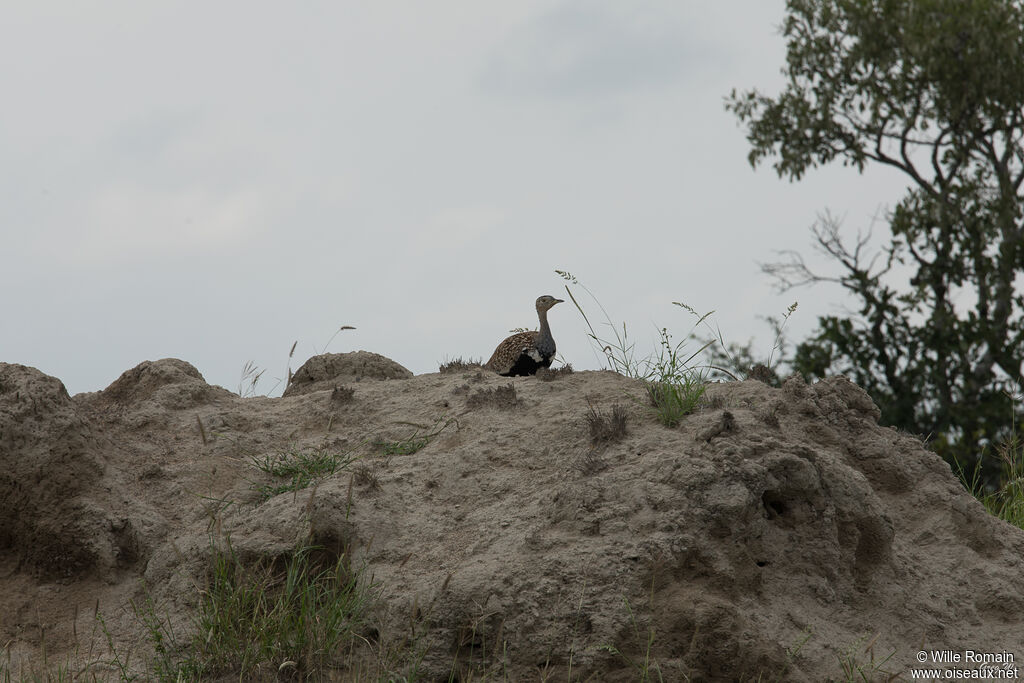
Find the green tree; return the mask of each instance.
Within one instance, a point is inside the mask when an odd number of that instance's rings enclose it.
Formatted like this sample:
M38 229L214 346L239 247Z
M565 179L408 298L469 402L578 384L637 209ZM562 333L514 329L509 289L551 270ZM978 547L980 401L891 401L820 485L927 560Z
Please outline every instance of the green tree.
M797 346L794 368L812 377L842 371L864 387L881 407L885 423L932 437L935 448L946 457L976 464L985 445L1010 436L1014 406L1006 393L1024 371L1024 234L1022 227L1022 185L1024 177L1024 13L1021 0L789 0L781 32L787 41L786 84L779 96L734 91L725 104L747 127L752 166L770 158L778 175L796 181L809 169L835 161L863 170L869 163L898 169L907 178L908 192L888 214L891 242L871 254L870 233L844 239L837 221L825 214L813 228L817 246L838 264L838 275L813 273L799 254L789 251L782 262L762 266L784 288L825 281L835 281L853 295L858 310L849 316L823 316L814 335ZM912 272L909 282L897 282L900 272Z

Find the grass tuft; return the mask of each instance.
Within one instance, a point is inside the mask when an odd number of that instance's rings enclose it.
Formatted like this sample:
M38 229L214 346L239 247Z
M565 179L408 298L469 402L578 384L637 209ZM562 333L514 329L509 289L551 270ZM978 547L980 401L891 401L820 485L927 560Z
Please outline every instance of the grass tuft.
M136 617L144 627L153 655L149 662L149 670L158 681L180 681L188 672L183 670L180 653L184 649L179 643L176 635L170 625L170 617L159 615L157 606L148 592L141 604L131 599L130 604Z
M365 462L360 463L353 467L354 484L371 491L380 490L380 485L379 474L377 468Z
M483 360L475 360L471 358L468 360L464 360L461 357L441 363L438 370L442 374L447 374L477 370L481 369L483 364Z
M336 404L343 404L353 401L355 390L347 386L341 385L334 387L330 399L331 403Z
M260 493L264 500L282 493L299 491L309 486L320 479L348 467L356 458L349 453L332 452L322 448L301 450L296 449L280 452L274 455L254 456L250 459L254 467L278 479L285 480L272 484L253 484L252 488Z
M578 458L573 464L574 468L580 472L585 476L591 476L607 469L608 465L606 461L601 457L597 449L591 449Z
M592 446L597 446L619 441L627 434L627 415L624 407L619 404L614 404L611 409L610 413L606 414L589 405L586 417Z
M706 348L707 344L689 357L683 358L681 353L682 343L673 345L671 336L664 327L660 333L659 357L649 361L650 372L644 381L648 397L662 424L668 427L676 427L683 417L693 412L699 406L707 388L705 373L689 366L694 357Z
M535 376L542 381L553 381L572 374L573 370L571 363L566 363L566 364L555 369L547 368L539 368Z
M411 455L417 452L429 444L431 440L454 423L458 429L458 422L453 418L446 419L442 416L431 426L420 425L411 423L406 423L416 428L410 436L397 441L387 442L379 438L374 441L373 445L379 449L385 455Z

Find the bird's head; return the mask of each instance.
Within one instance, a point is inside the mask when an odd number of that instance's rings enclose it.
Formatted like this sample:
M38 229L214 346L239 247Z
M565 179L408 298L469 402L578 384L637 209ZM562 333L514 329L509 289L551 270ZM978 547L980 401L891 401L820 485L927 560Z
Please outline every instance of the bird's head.
M555 305L564 301L565 300L558 299L549 295L542 295L536 301L536 308L538 312L547 311Z

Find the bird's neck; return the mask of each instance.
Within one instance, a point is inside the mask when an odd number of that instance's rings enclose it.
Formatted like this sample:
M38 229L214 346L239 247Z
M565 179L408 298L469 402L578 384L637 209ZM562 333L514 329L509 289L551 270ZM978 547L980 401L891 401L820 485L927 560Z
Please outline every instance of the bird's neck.
M547 311L543 310L538 310L539 323L540 323L538 335L538 340L553 340L547 318Z

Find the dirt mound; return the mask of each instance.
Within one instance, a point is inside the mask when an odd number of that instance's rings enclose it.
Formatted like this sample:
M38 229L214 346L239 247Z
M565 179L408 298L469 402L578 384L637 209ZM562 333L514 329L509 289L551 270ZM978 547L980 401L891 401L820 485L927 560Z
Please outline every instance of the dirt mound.
M374 639L382 650L414 636L423 680L443 680L467 662L513 680L564 679L638 680L636 663L647 662L667 680L822 680L841 677L843 661L891 656L883 669L908 676L920 650L1020 651L1024 533L987 515L938 458L912 437L877 425L878 411L862 390L840 376L809 386L794 378L777 390L755 381L712 386L704 407L669 430L647 409L642 385L610 372L575 372L546 382L473 371L411 377L398 365L363 352L309 360L287 397L244 399L207 384L187 362L168 360L139 365L102 392L69 398L59 382L27 367L0 365L0 456L2 497L0 541L21 560L0 574L0 613L17 615L0 623L0 642L13 642L14 663L39 656L41 632L62 620L76 622L75 634L89 633L97 600L115 642L144 651L145 630L126 606L148 595L183 633L208 569L211 534L229 535L239 556L277 558L308 539L355 558L381 588ZM262 495L259 488L274 481L252 464L287 452L332 452L358 461L298 491ZM592 446L589 420L623 405L627 430ZM402 382L363 382L341 401L334 386L358 378L410 377ZM69 544L79 556L47 563L33 545L55 550ZM52 659L77 645L49 630L46 645ZM480 399L498 392L514 394L514 402ZM66 562L77 568L63 579L53 570Z
M29 367L0 363L0 501L0 547L10 554L7 560L21 570L53 579L72 577L93 569L113 566L121 554L121 544L112 537L119 534L118 524L103 504L87 495L101 479L105 470L104 445L87 420L78 414L62 382Z
M146 361L127 371L102 392L105 398L119 404L133 406L150 400L165 409L183 409L209 401L212 395L218 393L231 395L226 390L208 385L197 369L189 363L176 359L164 359L157 361Z
M413 377L413 373L394 361L376 353L364 351L357 351L348 353L326 354L315 356L306 361L293 375L283 396L295 396L326 388L325 383L334 382L333 388L337 384L365 379L407 379Z

